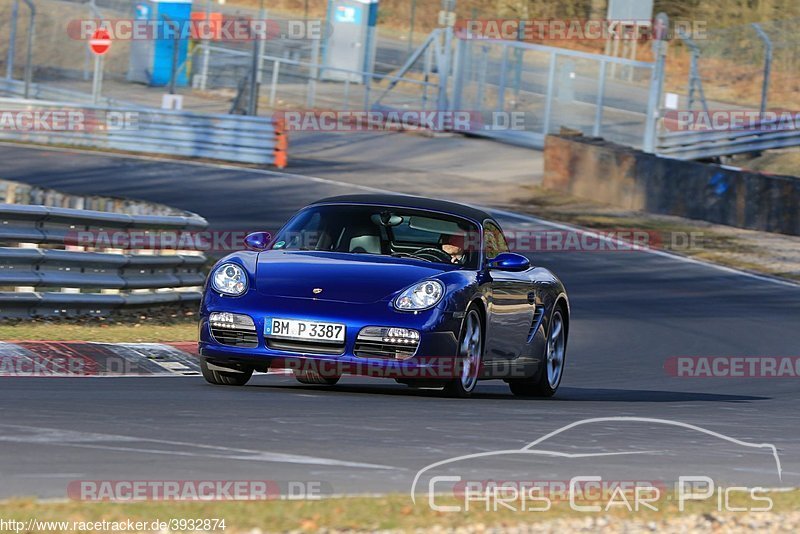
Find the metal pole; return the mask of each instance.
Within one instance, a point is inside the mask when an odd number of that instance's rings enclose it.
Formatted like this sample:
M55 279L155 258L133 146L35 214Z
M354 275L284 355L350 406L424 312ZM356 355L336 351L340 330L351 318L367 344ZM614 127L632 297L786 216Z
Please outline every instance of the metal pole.
M605 60L601 60L598 84L598 92L596 102L595 122L592 135L595 137L600 137L601 133L601 129L604 107L604 97L606 81L606 66L607 64Z
M546 137L549 133L551 118L551 112L553 96L555 84L555 78L557 59L557 52L551 52L549 65L547 89L543 123L543 133Z
M411 8L410 21L410 25L408 37L408 55L412 54L413 46L413 37L415 22L416 8L417 0L412 0Z
M654 47L656 54L656 63L652 72L645 128L645 134L643 142L643 151L650 153L655 153L656 136L656 132L660 110L660 106L664 77L664 71L666 55L666 42L658 40L654 42Z
M274 60L273 67L271 85L269 99L270 106L274 107L276 99L277 84L279 77L279 73L281 62L278 60Z
M448 109L448 77L449 77L452 48L452 28L448 27L444 29L445 34L444 47L444 52L442 55L442 60L438 66L439 84L439 91L437 103L437 110L443 111Z
M257 75L257 82L260 88L263 82L263 68L265 51L266 39L267 36L265 34L265 38L259 40L258 62ZM263 10L260 14L261 20L266 24L268 17L268 10Z
M250 97L248 103L248 107L247 114L253 116L257 115L258 99L259 90L258 77L260 42L258 42L267 36L263 36L255 35L255 39L253 44L253 48L251 62L251 70L249 82L249 89ZM259 13L264 13L264 1L260 0Z
M99 102L102 89L103 68L104 60L103 56L99 55L95 55L94 62L94 69L92 93L92 98L93 104L97 105Z
M33 67L32 62L32 49L34 37L36 9L31 0L24 0L30 11L30 18L27 42L26 61L24 76L24 98L27 99L29 98Z
M309 108L313 108L315 104L317 81L319 75L319 71L318 67L320 59L320 46L321 44L319 39L313 39L312 49L311 64L309 67L309 76L307 88L307 99L306 106Z
M169 92L169 94L175 94L176 81L178 74L178 65L180 42L180 36L179 29L176 22L175 29L175 38L173 44L171 74Z
M201 70L200 89L205 90L207 86L207 81L210 57L210 41L207 39L203 41L203 60ZM205 12L205 21L209 28L211 28L210 13L211 15L211 0L207 0Z
M505 106L505 98L507 79L507 68L509 48L505 41L501 41L503 44L502 59L498 89L496 107L496 111L503 111Z
M765 59L763 80L762 87L762 94L760 110L761 118L765 114L767 107L771 73L771 66L773 54L773 46L771 40L758 23L753 23L752 25L764 43L765 47Z
M17 28L19 5L19 0L14 0L11 16L10 25L11 23L10 31L9 46L7 58L6 74L6 78L11 79L13 78L13 68L15 52L15 44Z
M643 143L643 151L649 153L655 153L658 123L663 89L667 44L665 40L669 27L669 17L662 12L655 17L654 24L654 33L656 38L653 42L653 52L655 59L655 64L652 71L651 78ZM679 36L683 37L680 31ZM687 41L691 45L691 40Z

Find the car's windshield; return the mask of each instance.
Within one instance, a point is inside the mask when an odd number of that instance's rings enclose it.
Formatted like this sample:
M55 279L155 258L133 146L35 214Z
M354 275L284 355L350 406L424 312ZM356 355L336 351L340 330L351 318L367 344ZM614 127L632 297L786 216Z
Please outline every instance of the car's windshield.
M276 250L306 250L405 257L440 263L453 264L472 269L476 268L479 262L480 236L478 226L466 219L405 208L353 205L328 205L309 208L294 218L273 241L272 248Z

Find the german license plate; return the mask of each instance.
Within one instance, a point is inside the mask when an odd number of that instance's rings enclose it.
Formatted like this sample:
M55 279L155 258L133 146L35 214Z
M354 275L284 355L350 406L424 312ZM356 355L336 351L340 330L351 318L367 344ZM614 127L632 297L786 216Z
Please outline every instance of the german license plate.
M274 318L265 318L264 335L269 337L309 341L327 342L332 343L345 341L345 325L341 324L333 323Z

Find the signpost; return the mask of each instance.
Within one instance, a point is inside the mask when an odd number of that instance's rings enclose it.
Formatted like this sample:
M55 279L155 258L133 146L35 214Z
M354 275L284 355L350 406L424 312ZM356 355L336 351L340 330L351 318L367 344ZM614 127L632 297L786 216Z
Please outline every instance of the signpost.
M103 29L98 29L92 35L89 41L89 48L95 57L92 95L94 104L98 103L102 89L103 67L103 57L110 49L112 41L108 32Z

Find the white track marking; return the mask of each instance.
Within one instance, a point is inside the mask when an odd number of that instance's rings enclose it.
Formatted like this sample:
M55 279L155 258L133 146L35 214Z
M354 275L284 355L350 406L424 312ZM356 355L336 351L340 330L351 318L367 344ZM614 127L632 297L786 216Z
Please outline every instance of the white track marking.
M21 431L21 434L11 435L7 431L0 435L0 442L50 445L83 448L177 456L215 458L248 461L298 464L385 470L399 469L392 466L339 460L335 459L220 446L110 434L95 433L17 425L0 424L0 428ZM166 446L164 449L117 445L122 443L131 444L136 442Z

